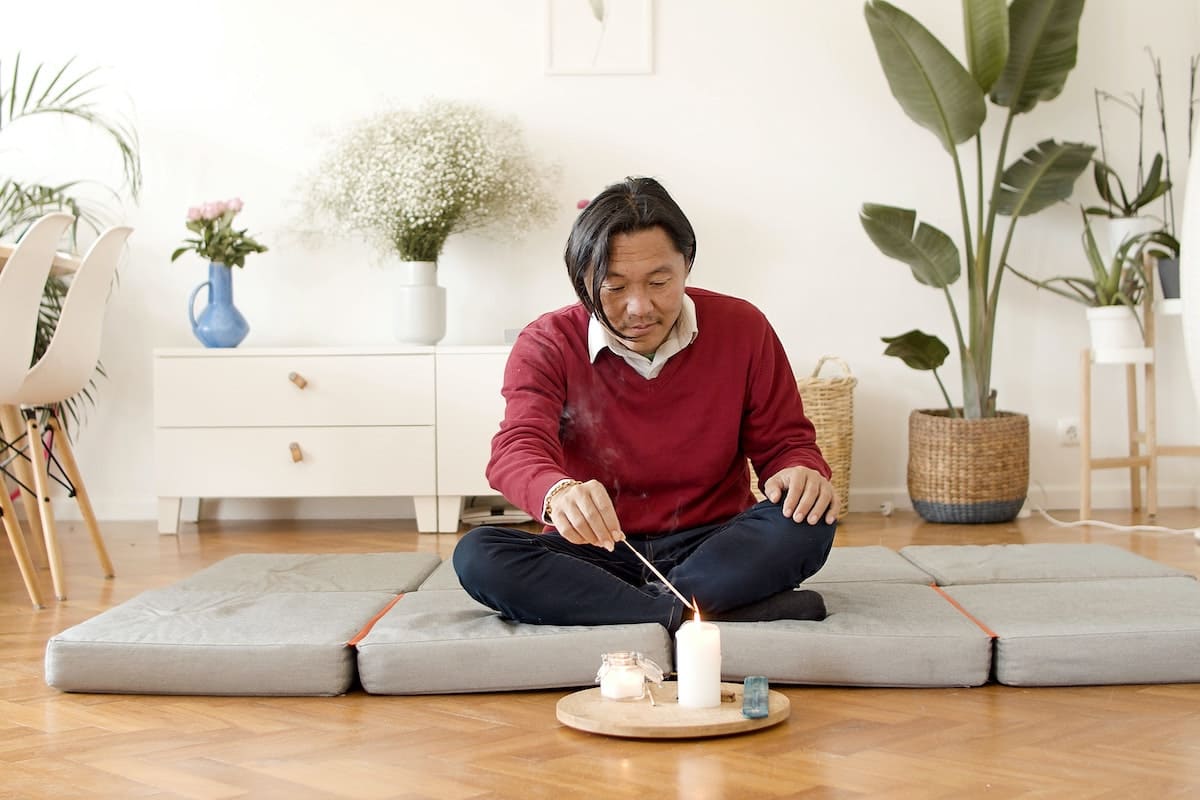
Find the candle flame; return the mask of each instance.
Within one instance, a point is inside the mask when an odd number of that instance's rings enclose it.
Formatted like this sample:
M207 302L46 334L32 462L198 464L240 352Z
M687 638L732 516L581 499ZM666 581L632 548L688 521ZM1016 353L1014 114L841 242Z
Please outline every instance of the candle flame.
M700 622L701 618L698 606L693 595L692 602L692 606L694 610L694 622Z

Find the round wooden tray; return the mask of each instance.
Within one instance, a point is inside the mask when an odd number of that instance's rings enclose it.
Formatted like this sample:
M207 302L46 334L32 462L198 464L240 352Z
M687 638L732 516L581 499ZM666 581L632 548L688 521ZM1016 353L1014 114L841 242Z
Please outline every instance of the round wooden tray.
M734 683L722 683L723 702L720 707L704 709L681 708L677 701L677 683L665 681L662 685L646 684L649 697L634 701L616 701L601 697L599 687L576 692L563 698L556 705L556 718L565 725L588 732L619 737L646 738L684 738L716 736L745 732L772 726L785 720L790 715L790 702L786 696L776 691L769 691L768 717L751 719L742 716L743 685Z

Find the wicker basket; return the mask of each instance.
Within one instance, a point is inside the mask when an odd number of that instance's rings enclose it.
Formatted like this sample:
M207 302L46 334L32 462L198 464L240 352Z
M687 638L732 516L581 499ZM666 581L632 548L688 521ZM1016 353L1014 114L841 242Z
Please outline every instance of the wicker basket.
M857 382L845 361L834 356L822 356L811 376L798 379L797 383L803 402L805 414L815 426L817 443L832 471L831 481L843 513L849 508L849 490L853 433L853 390ZM827 361L839 365L843 374L835 377L821 377L820 373ZM757 499L764 499L758 488L758 479L751 466L751 486Z
M909 419L908 491L914 507L921 517L931 522L954 523L992 523L1013 520L1020 511L1026 497L1029 473L1029 429L1027 416L1001 411L993 418L971 419L951 417L946 410L913 410Z

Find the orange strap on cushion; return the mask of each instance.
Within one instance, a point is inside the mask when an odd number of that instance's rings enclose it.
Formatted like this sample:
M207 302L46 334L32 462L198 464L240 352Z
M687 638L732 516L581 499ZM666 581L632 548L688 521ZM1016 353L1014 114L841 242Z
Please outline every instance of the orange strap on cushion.
M367 622L365 626L345 644L350 647L354 647L368 635L376 623L404 597L403 592L392 599L389 603Z
M970 613L957 601L936 584L930 584L931 588L940 595L947 601L958 611L970 620L992 639L999 638L997 634L981 621Z

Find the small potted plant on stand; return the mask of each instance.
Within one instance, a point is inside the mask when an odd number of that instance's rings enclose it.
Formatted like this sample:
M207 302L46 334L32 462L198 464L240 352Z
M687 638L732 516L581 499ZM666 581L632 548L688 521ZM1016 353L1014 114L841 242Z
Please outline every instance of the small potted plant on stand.
M1093 352L1106 354L1106 360L1120 360L1122 353L1144 347L1144 333L1138 310L1146 283L1141 264L1142 250L1157 232L1137 234L1123 240L1115 253L1106 260L1097 243L1088 216L1084 213L1083 247L1091 273L1090 277L1074 277L1060 276L1044 280L1037 280L1009 266L1012 272L1029 283L1086 306Z

